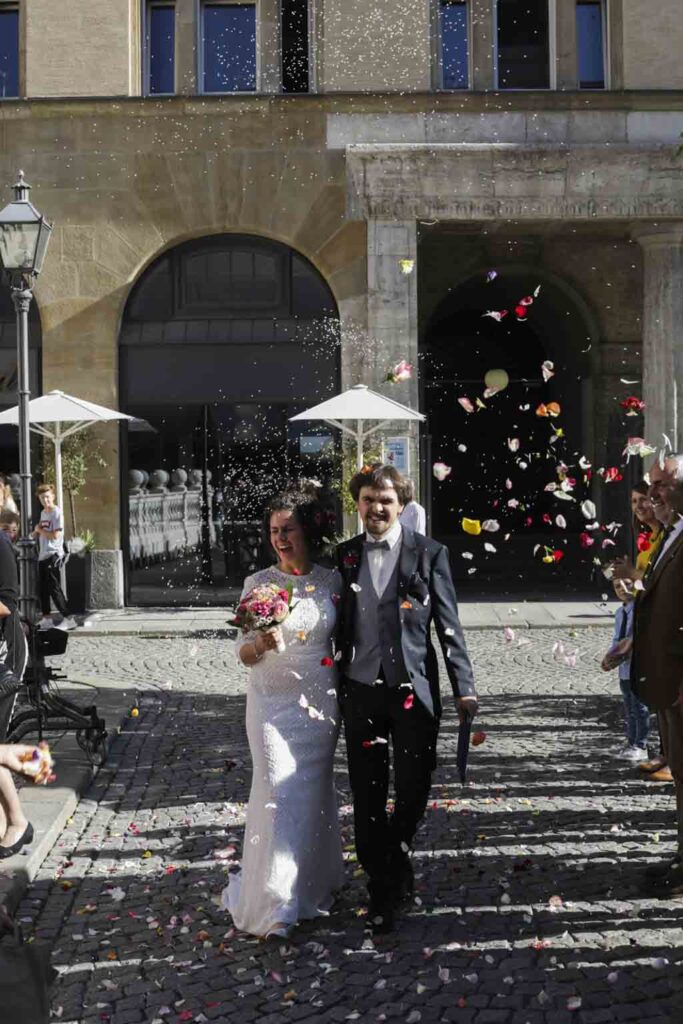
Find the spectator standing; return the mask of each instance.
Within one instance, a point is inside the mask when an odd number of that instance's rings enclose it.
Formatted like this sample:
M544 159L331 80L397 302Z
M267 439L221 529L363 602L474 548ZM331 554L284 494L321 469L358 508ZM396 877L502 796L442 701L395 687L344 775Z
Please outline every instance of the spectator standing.
M651 468L649 495L657 518L664 528L664 534L656 555L651 558L642 580L643 589L637 595L634 611L633 684L641 699L657 713L665 757L673 775L676 796L677 852L673 859L652 870L656 895L671 896L683 894L683 673L683 632L681 628L681 609L683 605L683 455L671 455Z
M634 691L631 680L633 633L634 593L633 586L620 577L614 580L615 594L623 602L615 616L615 628L611 646L602 661L602 670L609 671L617 667L624 705L624 722L627 743L617 756L623 759L647 764L651 771L663 768L663 758L653 762L648 761L647 739L650 727L650 711ZM648 495L649 485L644 479L631 490L631 506L638 553L635 567L630 567L634 578L642 578L649 561L657 549L662 533Z
M408 500L399 517L402 526L406 527L426 537L426 512L423 506L416 501L415 494L415 487L413 481L405 478L405 482L408 489Z
M74 629L77 624L68 615L66 599L61 586L60 571L64 556L64 544L63 540L64 526L62 510L55 504L54 488L49 484L40 484L36 492L43 510L38 524L33 531L39 542L38 570L39 592L42 614L38 629L51 629L54 625L50 612L52 599L62 619L55 625L61 629Z
M0 473L0 511L6 510L12 512L17 513L18 509L12 493L11 487L6 476Z

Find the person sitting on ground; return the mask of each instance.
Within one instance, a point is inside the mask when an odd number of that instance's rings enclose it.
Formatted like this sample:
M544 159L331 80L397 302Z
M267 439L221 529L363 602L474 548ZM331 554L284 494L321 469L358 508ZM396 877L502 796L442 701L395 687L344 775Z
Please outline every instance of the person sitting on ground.
M55 503L55 493L51 484L40 484L36 490L36 494L43 508L40 521L33 531L33 535L39 539L38 574L42 617L38 629L50 629L55 625L50 614L52 599L62 619L56 624L57 628L69 630L76 628L77 624L68 614L66 599L61 584L61 567L64 557L64 523L61 509Z
M426 537L426 512L423 506L416 501L415 494L415 487L413 481L404 477L408 491L408 500L399 517L401 525L408 528Z

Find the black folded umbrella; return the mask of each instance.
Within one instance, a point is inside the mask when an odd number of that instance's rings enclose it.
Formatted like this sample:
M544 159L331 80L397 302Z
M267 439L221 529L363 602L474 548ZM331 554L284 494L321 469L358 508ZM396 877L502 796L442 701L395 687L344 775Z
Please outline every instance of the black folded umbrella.
M457 753L456 760L458 770L461 782L464 785L466 781L468 758L472 728L473 718L469 713L464 713L460 720L458 735Z

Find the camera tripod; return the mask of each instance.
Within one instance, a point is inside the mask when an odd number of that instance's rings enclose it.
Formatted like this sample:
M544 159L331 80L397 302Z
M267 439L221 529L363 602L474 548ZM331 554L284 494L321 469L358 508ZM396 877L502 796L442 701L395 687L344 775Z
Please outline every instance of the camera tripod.
M53 683L67 677L44 663L46 656L64 654L68 641L68 633L57 629L40 631L31 623L27 623L28 633L28 662L19 694L23 702L15 708L9 724L7 742L18 742L30 733L37 733L40 741L47 732L75 731L77 742L92 764L102 765L106 759L107 749L107 733L105 720L99 716L94 705L80 705L55 692ZM17 628L22 628L17 615Z

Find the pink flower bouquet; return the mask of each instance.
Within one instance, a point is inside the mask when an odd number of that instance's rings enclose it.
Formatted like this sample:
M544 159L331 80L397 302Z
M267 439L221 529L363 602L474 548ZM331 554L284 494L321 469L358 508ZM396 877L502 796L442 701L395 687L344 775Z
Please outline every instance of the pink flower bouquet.
M274 582L257 586L242 598L236 609L234 618L229 623L239 628L244 632L264 631L281 624L289 615L292 604L292 586L282 587ZM285 648L284 642L280 641L277 646L277 650L281 653Z

